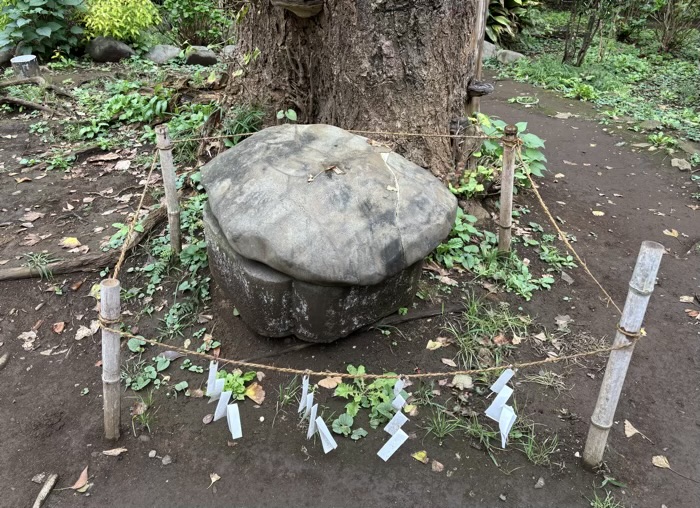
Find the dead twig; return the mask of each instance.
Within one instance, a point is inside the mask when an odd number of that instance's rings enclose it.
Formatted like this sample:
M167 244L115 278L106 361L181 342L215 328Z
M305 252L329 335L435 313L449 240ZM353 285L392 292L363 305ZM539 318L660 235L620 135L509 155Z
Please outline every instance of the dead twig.
M58 476L57 474L50 474L39 493L33 505L33 508L40 508L42 503L48 496L57 482Z
M14 105L33 109L47 112L54 116L63 116L63 114L58 111L45 106L21 99L5 96L0 96L0 104L10 104Z

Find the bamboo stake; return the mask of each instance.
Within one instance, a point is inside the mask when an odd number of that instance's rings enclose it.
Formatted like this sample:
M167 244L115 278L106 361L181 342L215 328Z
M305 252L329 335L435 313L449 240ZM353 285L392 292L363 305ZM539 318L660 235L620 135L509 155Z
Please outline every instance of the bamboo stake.
M177 260L181 251L180 218L180 214L178 198L176 186L176 177L172 154L172 147L173 145L168 133L167 125L161 124L156 127L156 131L157 147L159 151L161 168L163 178L168 215L168 219L171 245Z
M121 412L120 385L120 334L102 328L102 363L103 371L102 375L103 387L105 439L117 440L120 435ZM102 322L111 325L119 320L121 312L120 305L120 282L116 279L106 279L101 282L100 317Z
M502 139L503 151L503 165L501 179L499 232L498 248L499 252L506 253L510 252L511 248L512 208L515 164L517 137L517 127L512 125L507 125L504 130L504 135Z
M475 29L477 33L476 49L474 53L475 65L473 80L481 80L482 76L482 63L483 45L485 37L486 20L488 11L489 0L478 0L477 5L477 17ZM467 103L467 116L471 118L475 115L480 112L480 97L470 97ZM477 165L477 160L472 154L467 161L466 168L468 172L475 172Z
M611 351L595 408L591 418L591 423L583 455L584 464L590 467L596 467L602 462L607 440L634 348L636 338L639 334L650 296L653 291L661 259L665 249L660 243L645 241L641 246L629 287L627 298L617 332L612 346L622 348Z

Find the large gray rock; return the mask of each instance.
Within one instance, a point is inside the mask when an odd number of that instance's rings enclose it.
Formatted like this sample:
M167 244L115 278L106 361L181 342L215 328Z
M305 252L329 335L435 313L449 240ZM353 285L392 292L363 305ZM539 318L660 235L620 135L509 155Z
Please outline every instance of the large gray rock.
M164 64L178 57L181 51L179 47L171 45L156 45L145 55L145 59L149 60L160 65Z
M482 62L489 59L496 58L499 49L496 45L484 40L482 50Z
M456 215L456 198L430 173L386 148L335 127L323 125L284 125L263 130L215 158L202 169L202 178L209 197L205 228L212 272L220 286L234 301L246 323L257 332L269 336L296 335L304 340L327 342L342 337L409 304L415 294L422 261L450 232Z
M513 63L525 57L526 56L521 53L509 50L499 50L496 57L499 62L505 64Z
M373 285L422 259L448 235L454 223L457 201L445 186L427 171L382 146L371 145L367 139L328 125L284 125L263 130L212 160L202 170L203 182L208 192L211 209L233 249L244 257L261 262L283 273L304 281L321 284Z
M232 249L207 204L205 212L205 231L208 247L210 268L213 276L225 293L231 297L245 323L256 333L270 337L282 337L293 335L305 341L327 343L346 336L364 326L371 324L403 307L408 307L417 291L422 265L422 260L377 285L365 286L331 286L314 284L294 279L261 263L244 258Z
M135 55L135 51L127 45L110 37L97 37L90 41L87 47L87 51L90 57L96 62L117 62L121 60Z
M211 66L218 63L218 56L210 49L203 46L191 46L186 53L186 64L191 65Z

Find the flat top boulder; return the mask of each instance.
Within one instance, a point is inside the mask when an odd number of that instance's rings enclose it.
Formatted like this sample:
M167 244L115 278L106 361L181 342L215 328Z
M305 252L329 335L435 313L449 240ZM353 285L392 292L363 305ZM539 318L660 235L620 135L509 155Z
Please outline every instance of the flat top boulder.
M230 246L244 257L258 261L299 280L319 284L373 285L380 282L425 257L448 235L454 223L457 201L445 186L427 171L381 145L333 126L321 125L282 125L260 131L209 162L202 170L203 183L208 192L210 208Z

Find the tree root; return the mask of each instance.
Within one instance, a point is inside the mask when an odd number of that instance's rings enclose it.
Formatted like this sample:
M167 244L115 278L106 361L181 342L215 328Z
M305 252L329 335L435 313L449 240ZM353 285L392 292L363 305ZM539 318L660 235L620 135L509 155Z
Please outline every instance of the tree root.
M5 96L0 96L0 104L11 104L19 106L47 112L54 116L62 116L63 113L45 106L28 101L16 98Z
M73 259L54 262L47 265L40 270L36 268L24 267L9 268L0 270L0 281L24 279L38 277L47 272L53 275L80 272L94 272L104 267L113 265L118 260L120 253L119 249L108 252L89 254ZM126 250L129 251L136 247L154 228L165 220L167 216L167 211L165 207L161 207L152 211L142 222L143 231L134 233L128 241Z

